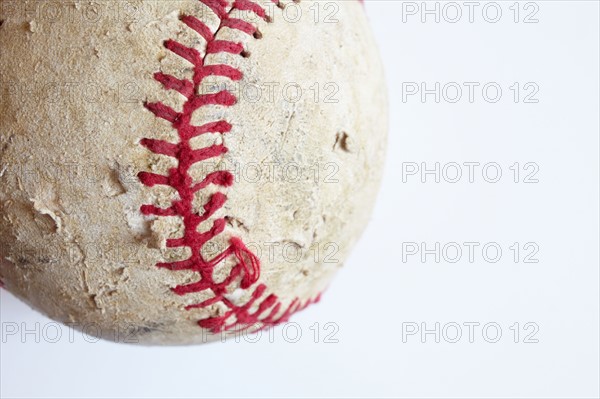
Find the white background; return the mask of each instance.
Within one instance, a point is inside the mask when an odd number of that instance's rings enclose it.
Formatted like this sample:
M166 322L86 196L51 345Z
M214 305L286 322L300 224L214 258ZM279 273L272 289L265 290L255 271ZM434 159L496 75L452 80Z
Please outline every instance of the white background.
M483 1L469 22L465 5L461 21L449 23L455 12L448 8L438 24L430 15L423 24L419 14L401 13L407 2L368 0L366 7L384 59L390 92L391 118L388 158L382 190L369 228L320 305L309 308L294 319L304 334L298 343L285 342L282 328L275 330L274 344L265 336L255 343L233 341L196 347L148 348L100 342L88 343L77 333L72 344L65 329L61 341L53 344L32 335L4 336L1 345L1 397L230 397L285 396L520 397L598 397L599 351L598 165L599 135L599 9L597 1L537 1L536 23L523 23L523 19L536 9L520 3L519 23L514 23L513 1L499 3L503 13L500 22L490 23L482 15ZM413 84L479 82L472 104L465 86L462 100L451 104L452 91L435 103L434 95L403 97L403 88ZM50 322L2 290L0 310L2 323L24 323L29 328ZM471 263L465 249L459 262L449 263L455 252L447 252L437 264L433 256L408 255L406 249L413 242L433 248L436 244L480 242ZM461 181L450 184L456 169L451 170L436 183L433 175L403 175L403 169L424 162L429 169L451 163L480 162L471 183L464 166ZM489 102L480 94L483 84L495 81L503 91L498 103ZM481 247L488 242L501 247L503 256L495 264L483 257ZM482 165L497 162L503 174L499 182L489 183L493 170L482 177ZM538 85L537 103L524 103L524 84ZM440 322L439 344L434 334L405 334L412 327L433 329ZM537 164L536 183L524 183L526 162ZM336 343L326 343L325 326L329 322L337 324ZM502 328L502 336L494 344L495 329L482 330L486 323ZM524 263L524 257L537 245L536 263ZM517 241L522 249L517 263L510 247ZM470 343L467 322L479 323ZM521 84L521 97L515 104L513 83ZM458 343L451 343L456 334L455 322L463 329ZM520 163L519 183L509 166ZM315 344L313 324L318 321L321 333ZM515 337L515 323L519 323L520 336Z

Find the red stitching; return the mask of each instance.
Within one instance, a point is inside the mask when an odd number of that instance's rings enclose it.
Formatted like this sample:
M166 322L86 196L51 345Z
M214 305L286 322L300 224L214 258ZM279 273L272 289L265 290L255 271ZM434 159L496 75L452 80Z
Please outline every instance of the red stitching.
M181 21L183 22L202 36L207 42L213 40L214 37L208 26L198 19L196 17L188 15L181 16Z
M228 4L227 0L200 0L200 1L211 9L220 19L224 19L228 17L228 14L225 8Z
M164 44L167 49L191 63L195 67L192 81L157 72L153 77L167 90L175 90L186 98L182 112L178 112L161 102L145 103L145 107L157 117L169 121L178 132L179 142L175 144L162 140L143 138L139 143L153 153L171 157L178 161L178 166L170 169L167 176L148 172L140 172L138 176L142 184L149 187L158 185L171 186L179 195L179 199L174 199L168 208L160 208L151 204L141 206L140 211L147 216L176 216L182 218L184 226L183 237L167 240L167 248L190 247L191 257L182 261L158 263L157 267L174 271L191 270L200 274L200 280L190 284L176 286L172 292L182 295L210 290L215 296L200 303L187 306L186 310L209 307L220 302L228 309L225 313L198 321L199 326L215 333L233 328L266 327L287 321L292 314L319 300L319 296L302 304L298 299L293 300L285 309L276 294L270 294L263 298L267 291L265 283L257 285L246 303L242 305L235 304L225 296L235 284L244 290L251 289L260 277L260 261L238 237L229 237L229 247L212 259L205 259L201 253L203 246L216 236L224 232L226 224L225 217L214 219L210 230L198 232L199 225L214 216L223 207L228 197L220 192L213 193L203 206L203 211L201 215L192 208L196 193L210 185L226 188L233 185L234 177L229 171L217 171L207 174L201 182L194 182L188 171L195 163L223 155L229 149L221 144L193 150L190 142L192 138L209 133L227 134L231 132L231 124L223 120L211 122L195 127L191 122L193 112L206 105L233 106L238 99L227 90L212 94L197 94L198 88L207 76L222 76L234 81L242 79L242 72L229 65L204 65L205 59L199 51L168 39ZM260 37L256 28L248 22L229 16L234 9L250 11L268 21L265 11L259 4L249 0L237 0L227 12L227 0L199 0L213 11L220 19L220 25L214 32L195 16L185 15L179 19L206 40L206 55L223 52L245 55L243 44L215 39L216 34L224 27ZM230 257L235 257L236 263L225 280L219 283L214 281L213 274L215 267Z
M241 43L237 43L226 41L215 40L208 43L206 50L207 54L212 54L222 52L226 52L234 54L240 54L244 50Z
M145 103L145 107L152 112L158 117L166 120L172 123L174 123L179 119L181 115L171 108L161 103Z
M266 17L265 11L260 5L249 0L236 0L232 8L234 8L245 11L251 11L256 14L262 18ZM279 3L279 1L272 0L275 3Z
M257 30L253 25L247 22L240 19L233 18L229 18L222 21L222 26L227 27L234 29L239 30L252 36Z
M163 45L169 50L193 64L196 65L200 65L203 61L202 57L198 51L192 48L183 45L173 40L169 39Z

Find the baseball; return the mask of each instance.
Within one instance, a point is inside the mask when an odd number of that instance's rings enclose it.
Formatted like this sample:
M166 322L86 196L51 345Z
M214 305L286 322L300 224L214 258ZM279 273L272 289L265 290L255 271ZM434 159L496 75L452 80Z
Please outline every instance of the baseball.
M132 336L143 345L200 344L234 331L249 332L286 322L297 312L327 298L327 289L368 222L382 174L387 134L386 90L378 54L361 1L139 0L96 4L74 1L58 3L51 11L35 6L36 13L26 12L29 1L12 10L4 0L0 13L0 278L1 286L49 317L104 339L122 342L123 336Z

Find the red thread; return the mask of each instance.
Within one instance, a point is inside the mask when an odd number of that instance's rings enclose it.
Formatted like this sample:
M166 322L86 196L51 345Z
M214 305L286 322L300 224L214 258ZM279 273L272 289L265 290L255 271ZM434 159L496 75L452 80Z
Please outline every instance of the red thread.
M173 123L179 119L180 114L171 108L161 103L144 103L145 107L152 112L158 117L166 120Z
M205 60L196 49L185 46L173 40L166 40L164 47L191 63L194 69L192 82L159 72L154 74L154 78L167 90L174 90L187 98L181 113L160 102L143 104L155 116L170 122L178 132L179 143L147 138L141 139L140 144L153 153L174 158L178 161L178 166L169 170L167 175L145 172L139 172L138 176L142 184L149 187L160 185L172 187L179 195L168 208L160 208L151 204L142 205L139 211L148 216L176 216L182 218L184 229L183 237L167 240L167 248L189 247L192 255L186 260L159 263L155 266L173 271L190 270L197 272L201 278L196 282L177 286L171 290L178 295L210 291L213 295L210 299L185 307L189 310L208 307L220 303L227 308L223 314L200 320L198 324L214 333L235 328L265 327L287 321L292 314L319 300L319 296L302 304L297 298L285 308L275 293L263 297L268 289L265 284L255 286L248 301L242 305L232 302L227 296L233 287L248 291L260 278L260 259L236 236L229 237L229 245L223 252L208 260L201 254L204 244L225 231L226 224L225 217L214 218L211 229L202 232L198 231L199 225L215 216L227 201L227 196L220 192L213 193L204 204L201 213L193 209L195 194L211 185L219 187L231 187L234 183L234 176L228 171L217 171L207 174L201 182L194 182L189 173L191 167L196 163L221 156L229 150L223 144L216 144L198 149L191 148L191 138L210 133L226 134L231 133L232 125L225 120L214 121L198 126L191 125L192 114L199 108L209 105L232 106L238 101L231 91L225 90L211 94L197 94L197 89L207 76L222 76L234 81L242 79L242 72L228 64L204 65ZM249 0L236 0L228 13L226 0L199 0L213 11L221 20L219 27L214 33L201 21L194 16L184 15L179 19L206 40L206 54L225 52L235 54L245 54L242 44L229 41L215 39L216 34L224 27L241 31L253 36L258 30L253 25L240 19L230 18L230 13L235 9L252 12L266 19L265 10L258 4ZM213 273L218 264L232 257L236 261L225 281L214 282Z
M160 140L149 139L145 138L146 139L142 139L140 143L151 151L158 154L171 156L176 157L180 148L175 144Z
M220 65L211 65L205 66L203 73L202 78L214 75L219 76L226 77L234 81L242 80L242 73L237 69L227 65L223 65L219 64Z
M199 52L193 48L185 46L173 40L169 39L164 44L166 48L181 57L185 59L194 65L198 65L202 63L202 59Z
M211 9L219 18L224 19L228 17L228 14L225 8L228 4L229 3L225 0L200 0L200 1Z
M167 74L160 72L154 74L154 79L163 84L164 88L168 90L176 90L181 94L188 98L192 96L194 92L194 84L187 80L182 80Z
M258 4L253 2L254 1L246 0L236 0L233 6L233 8L235 8L244 11L250 11L256 14L262 18L265 18L266 16L265 10ZM275 1L273 2L277 2L279 1Z
M228 41L215 40L208 43L206 50L207 54L212 54L222 52L226 52L234 54L240 54L244 50L242 45L240 43L236 43Z
M233 18L229 18L222 21L222 26L227 27L234 29L239 30L248 34L251 35L255 33L257 29L251 24L247 22L240 19Z
M181 21L183 22L202 36L207 42L213 40L214 37L208 26L194 16L186 15L181 17Z

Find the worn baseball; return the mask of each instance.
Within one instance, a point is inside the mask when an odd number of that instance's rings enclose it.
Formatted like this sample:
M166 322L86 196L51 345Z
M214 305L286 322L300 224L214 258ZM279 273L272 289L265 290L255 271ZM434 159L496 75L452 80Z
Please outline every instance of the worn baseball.
M148 344L192 344L210 341L230 331L254 331L288 321L292 315L323 298L334 274L341 268L368 221L382 173L387 130L386 97L382 69L361 1L151 0L96 2L72 1L1 1L0 6L0 281L4 288L51 318L107 340Z

